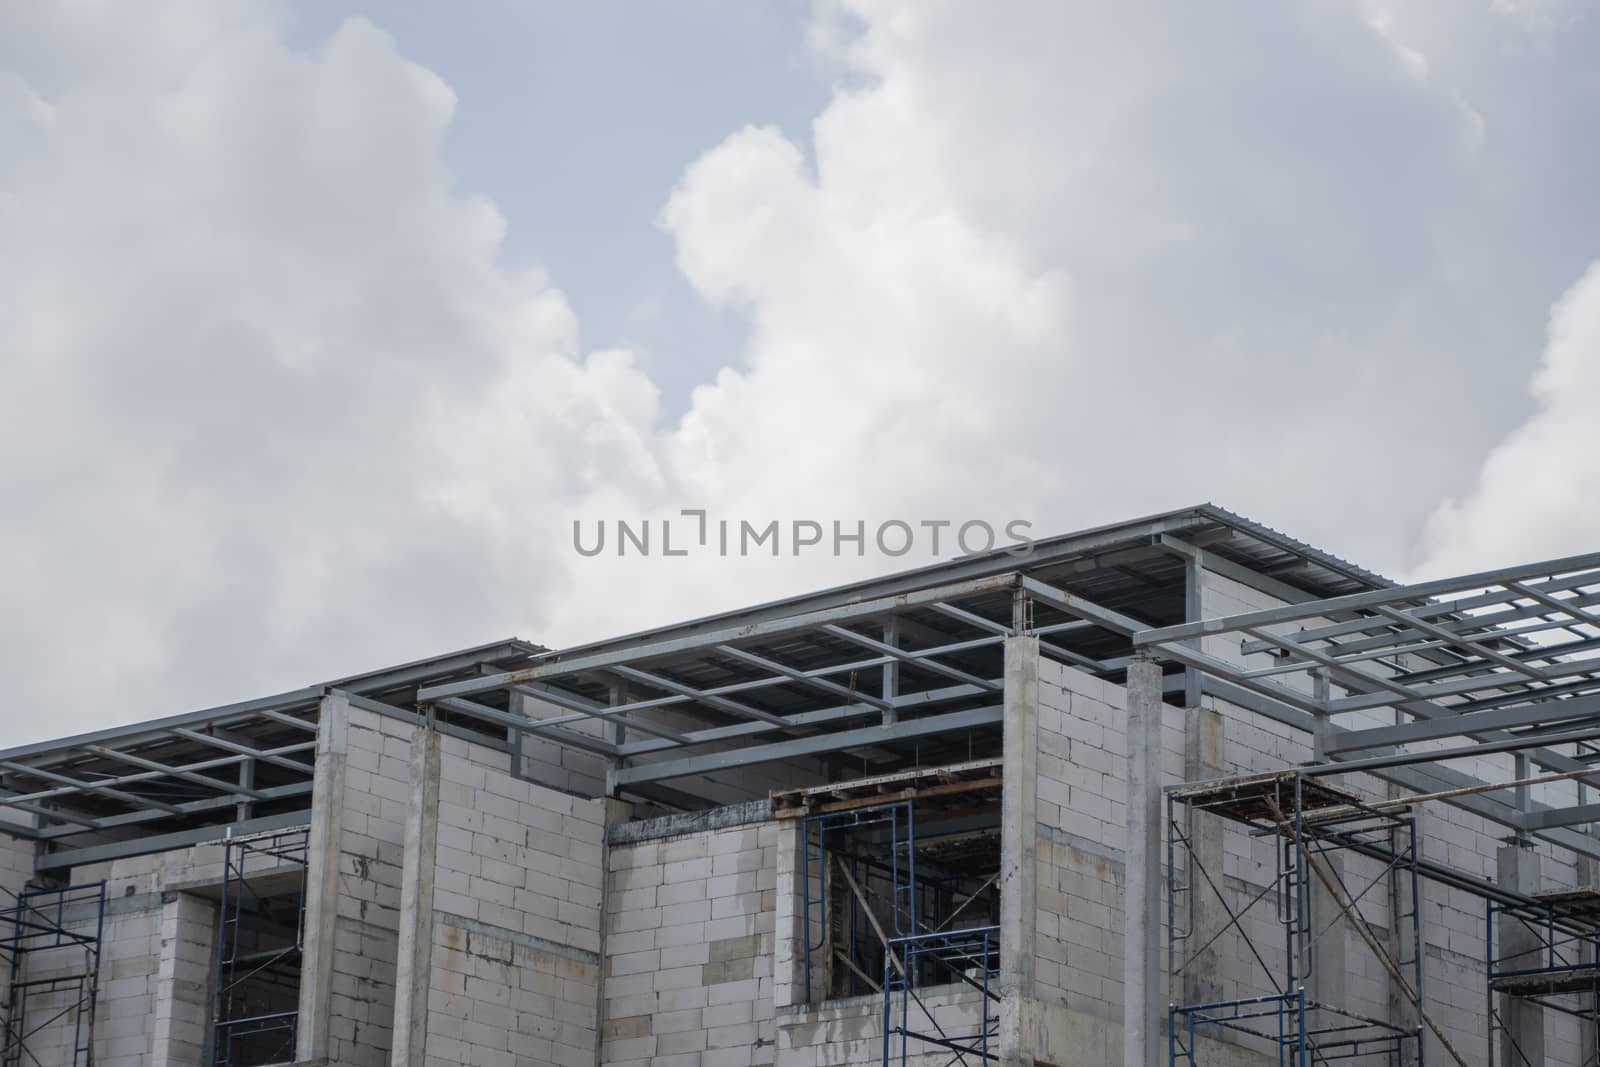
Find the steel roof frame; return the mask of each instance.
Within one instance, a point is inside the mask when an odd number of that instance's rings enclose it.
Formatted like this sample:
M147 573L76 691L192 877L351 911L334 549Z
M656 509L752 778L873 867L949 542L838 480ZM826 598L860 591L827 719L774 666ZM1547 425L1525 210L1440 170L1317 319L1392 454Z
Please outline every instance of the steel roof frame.
M1514 751L1555 772L1585 770L1588 742L1600 737L1600 625L1600 553L1402 587L1210 505L1046 541L1038 558L1022 561L997 553L556 653L518 641L503 642L253 701L0 752L0 806L35 815L38 825L13 830L49 843L122 830L168 836L173 820L233 806L246 819L259 804L300 798L311 789L310 737L321 697L338 689L360 707L409 718L426 706L507 737L526 735L588 751L611 762L610 789L642 794L664 781L794 758L887 757L917 739L998 730L1000 680L994 654L1015 633L1039 635L1046 656L1113 678L1135 653L1155 654L1188 669L1166 679L1168 692L1208 693L1307 731L1325 726L1327 756L1414 790L1473 785L1473 780L1409 745L1472 736L1482 751ZM1107 574L1163 558L1187 568L1182 625L1160 626L1061 587L1040 574ZM1548 806L1479 793L1459 800L1462 809L1586 854L1600 856L1600 841L1572 827L1600 816L1600 805ZM1294 603L1220 619L1195 619L1199 569L1215 569ZM1220 635L1240 637L1242 652L1273 655L1263 666L1202 652L1201 641ZM1331 719L1389 707L1407 720L1392 727L1343 728ZM1298 671L1326 676L1323 692L1283 684ZM1304 588L1283 582L1298 566L1322 576ZM79 770L86 757L103 761L94 779ZM272 785L254 780L255 767L273 767ZM1322 597L1310 589L1349 589L1363 592ZM863 671L877 673L878 685L857 685ZM1161 570L1125 573L1151 583ZM239 768L232 782L216 773Z

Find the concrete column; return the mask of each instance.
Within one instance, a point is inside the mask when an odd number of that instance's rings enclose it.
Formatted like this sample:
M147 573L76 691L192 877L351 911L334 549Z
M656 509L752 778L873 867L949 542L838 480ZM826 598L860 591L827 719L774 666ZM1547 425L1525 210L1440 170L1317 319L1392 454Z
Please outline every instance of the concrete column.
M1161 852L1161 781L1162 671L1155 659L1140 653L1129 664L1127 678L1127 754L1128 768L1124 986L1123 1067L1157 1067L1163 1050L1160 954Z
M775 919L773 1001L775 1007L781 1009L804 1005L810 999L804 976L804 951L805 925L802 874L803 837L801 820L797 818L779 821L775 882Z
M1347 983L1349 920L1344 914L1337 899L1320 878L1308 871L1311 930L1311 967L1307 989L1308 999L1333 1006L1345 1006L1343 991ZM1329 762L1329 744L1334 728L1329 716L1318 712L1315 716L1312 738L1314 763ZM1343 883L1344 859L1339 853L1319 853L1317 858L1337 883ZM1320 702L1330 698L1330 682L1326 671L1318 670L1313 674L1314 694ZM1340 1016L1312 1011L1310 1021L1312 1027L1335 1026L1346 1021ZM1325 779L1331 786L1340 784L1337 776Z
M633 807L630 803L615 799L605 798L605 833L602 839L601 858L601 895L602 909L599 919L599 945L597 954L600 962L598 979L601 989L596 997L594 1025L596 1035L593 1067L602 1067L602 1053L605 1041L608 1001L604 994L605 962L609 957L608 938L609 925L605 911L613 888L610 835L611 828L632 818Z
M1500 1013L1505 1026L1498 1062L1510 1065L1526 1063L1541 1064L1545 1062L1543 1009L1522 998L1500 996ZM1530 895L1539 891L1541 880L1538 854L1530 847L1518 843L1500 847L1497 853L1497 884ZM1539 966L1539 937L1514 918L1503 917L1498 921L1496 954L1500 968L1509 969Z
M436 867L442 739L438 731L423 724L415 730L410 751L398 938L392 1051L390 1061L392 1067L421 1067L425 1064L433 924L433 887Z
M1231 921L1223 904L1196 870L1190 869L1187 880L1193 913L1188 955L1184 962L1182 1001L1188 1004L1210 1003L1222 998L1220 957L1219 948L1228 939L1219 938L1206 947L1206 943ZM1185 720L1185 780L1191 782L1219 778L1226 774L1224 755L1224 717L1214 708L1188 707ZM1225 821L1213 816L1201 816L1188 829L1193 862L1204 866L1214 879L1220 878L1224 868Z
M1039 642L1035 636L1012 636L1004 643L1003 758L1000 894L1000 972L998 980L1003 1003L1000 1042L1001 1062L1005 1067L1032 1064L1031 1050L1025 1047L1021 1022L1023 1003L1033 996L1037 953L1037 875L1035 849L1038 831L1037 780L1039 698Z
M308 847L305 930L298 1015L296 1060L303 1061L325 1058L328 1054L339 879L338 860L340 853L348 752L349 702L345 693L333 691L323 698L320 706Z

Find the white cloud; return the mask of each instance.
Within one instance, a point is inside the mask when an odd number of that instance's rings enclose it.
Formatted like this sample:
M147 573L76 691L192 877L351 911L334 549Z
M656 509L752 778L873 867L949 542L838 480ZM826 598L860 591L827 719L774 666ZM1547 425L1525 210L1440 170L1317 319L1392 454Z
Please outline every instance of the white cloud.
M1358 7L1273 5L1230 19L1208 9L1001 4L860 3L831 4L816 37L845 64L839 92L815 123L810 152L765 128L739 132L690 167L664 214L686 275L708 299L747 309L754 332L741 362L696 396L674 453L685 477L746 506L769 500L980 511L1002 502L1057 529L1212 497L1384 567L1433 502L1415 486L1444 483L1471 449L1488 443L1477 427L1447 426L1409 448L1404 477L1380 470L1394 444L1383 429L1415 418L1462 355L1447 340L1414 332L1453 292L1451 236L1481 199L1477 170L1483 128L1451 81L1431 75L1421 44L1396 45L1385 21ZM1464 405L1481 404L1493 384L1455 378ZM1352 511L1387 514L1382 523L1352 520Z
M1241 7L1236 18L1186 6L841 2L822 5L813 39L839 66L839 87L803 145L759 125L734 132L687 168L661 213L684 275L702 296L748 319L750 339L674 425L662 422L656 387L626 351L584 351L574 312L547 276L503 261L504 221L491 203L457 189L443 153L456 101L441 77L403 58L380 28L356 19L307 52L289 47L273 7L174 2L9 7L0 17L0 490L6 614L0 646L16 709L68 708L48 722L8 716L10 740L230 699L510 634L556 643L613 634L890 567L885 559L579 559L569 545L571 519L658 517L696 506L730 519L1033 519L1038 534L1211 498L1378 567L1397 566L1442 485L1465 491L1477 456L1504 431L1516 327L1540 283L1588 240L1571 209L1587 202L1596 161L1570 133L1592 124L1585 98L1515 67L1516 108L1462 56L1493 56L1497 18L1429 23L1310 3ZM1500 268L1526 236L1543 249L1512 277ZM1525 166L1560 144L1565 171ZM1539 135L1505 119L1543 107Z
M1446 575L1594 551L1600 543L1600 436L1594 412L1600 405L1600 264L1598 260L1551 308L1546 347L1531 386L1538 410L1489 453L1470 492L1460 499L1446 500L1430 518L1425 533L1429 551L1422 571L1429 575Z
M491 204L455 192L440 149L456 101L438 77L398 57L388 36L361 19L347 23L311 55L291 52L258 8L194 5L156 23L185 29L171 37L137 24L116 32L90 11L31 29L38 52L55 54L43 134L0 172L0 347L10 388L0 395L0 476L8 501L0 531L9 605L0 633L17 709L68 708L49 722L8 712L8 734L36 734L222 700L505 635L544 620L530 590L560 590L557 546L510 527L497 496L566 507L601 485L616 493L653 482L654 389L620 352L580 356L571 310L541 275L510 270L497 260L503 224ZM37 118L45 94L13 76L10 113Z

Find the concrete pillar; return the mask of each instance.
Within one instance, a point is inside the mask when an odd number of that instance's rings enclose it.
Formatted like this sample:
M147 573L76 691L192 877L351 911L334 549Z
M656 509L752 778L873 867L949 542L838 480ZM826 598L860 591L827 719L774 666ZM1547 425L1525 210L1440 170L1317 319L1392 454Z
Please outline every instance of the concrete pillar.
M1155 659L1140 653L1129 664L1127 678L1127 759L1128 765L1126 887L1126 924L1124 944L1124 1067L1157 1067L1163 1051L1160 946L1161 924L1161 783L1162 671Z
M1192 865L1187 878L1193 913L1188 947L1191 952L1184 961L1182 1000L1188 1004L1210 1003L1222 999L1220 948L1229 939L1220 938L1205 945L1230 922L1226 908ZM1185 714L1185 780L1192 782L1219 778L1226 774L1224 755L1224 717L1214 708L1188 707ZM1200 816L1188 830L1193 863L1203 865L1214 880L1220 878L1224 868L1225 820L1212 816Z
M433 925L433 890L437 852L442 737L437 730L422 724L413 735L409 757L408 798L404 836L391 1067L421 1067L425 1063Z
M600 982L603 988L605 961L609 958L608 937L609 925L605 912L613 889L610 835L611 828L631 820L633 813L633 804L607 797L604 802L605 835L602 839L601 860L601 892L602 910L599 920L599 940L598 957L601 962ZM602 1067L602 1055L605 1039L608 1003L602 988L601 995L596 996L594 1026L596 1035L593 1067ZM613 701L618 703L614 690Z
M1543 1009L1523 998L1500 996L1500 1012L1505 1027L1498 1062L1510 1065L1526 1063L1541 1064L1545 1062ZM1541 880L1538 854L1532 848L1522 844L1509 844L1497 851L1497 884L1530 896L1539 891ZM1538 966L1541 962L1539 937L1514 918L1504 917L1498 920L1496 956L1502 969L1515 969Z
M349 702L345 693L334 691L322 698L319 716L307 858L306 913L296 1044L296 1061L322 1059L328 1055L339 880L338 860L340 853L348 752Z
M775 919L773 1001L777 1009L797 1007L806 1004L810 998L804 975L804 944L805 932L803 869L802 859L804 844L801 819L791 818L778 823L778 841L775 862Z
M1037 806L1037 777L1039 694L1039 642L1035 636L1012 636L1004 643L1003 748L1000 897L1000 986L1003 1008L1000 1040L1001 1062L1005 1067L1032 1064L1031 1050L1023 1046L1022 1003L1033 996L1037 948L1037 876L1035 852L1038 829Z
M1311 970L1306 984L1308 1000L1340 1007L1345 1005L1344 989L1347 983L1349 918L1345 916L1337 898L1316 875L1308 871L1311 930ZM1327 714L1317 713L1314 718L1312 763L1329 762L1329 744L1334 728ZM1315 853L1314 846L1309 846L1336 883L1344 883L1344 858L1338 853ZM1327 671L1318 669L1313 676L1315 697L1321 702L1330 699L1330 685ZM1348 1021L1341 1016L1312 1012L1309 1022L1312 1027L1335 1026ZM1330 785L1340 784L1336 776L1325 779Z

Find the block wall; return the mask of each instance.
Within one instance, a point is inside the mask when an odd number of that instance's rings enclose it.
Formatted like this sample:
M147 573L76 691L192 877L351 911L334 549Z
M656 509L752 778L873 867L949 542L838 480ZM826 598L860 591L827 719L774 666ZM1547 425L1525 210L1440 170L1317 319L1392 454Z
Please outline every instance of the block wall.
M203 1062L211 1011L213 956L217 917L216 893L223 876L223 846L221 842L73 867L68 881L75 886L107 882L93 1047L96 1065L128 1067L151 1065L187 1067ZM28 1040L29 1054L45 1067L70 1062L76 1015L70 1013L35 1032ZM32 980L81 972L82 949L32 953L26 958L24 979ZM30 1027L73 1003L76 997L57 995L29 1003ZM94 906L79 903L67 910L67 928L90 934L97 920Z
M1037 952L1034 975L1035 995L1043 1001L1065 1004L1099 1018L1120 1019L1123 996L1124 862L1127 826L1127 754L1125 689L1042 657L1039 667L1037 746L1037 832L1034 855ZM1168 780L1181 780L1184 749L1183 709L1165 706L1162 734L1162 770Z
M408 791L408 761L411 726L400 720L351 706L345 740L347 765L336 811L338 834L334 876L337 888L333 935L333 962L329 988L320 992L327 999L329 1060L343 1067L382 1067L387 1064L392 1043L399 919L399 890L404 848L404 824ZM313 855L313 883L318 876Z
M779 1058L773 999L773 970L779 825L769 821L610 848L607 864L601 1062L609 1067L733 1067L800 1061Z
M21 837L13 836L5 832L5 821L0 819L0 906L11 904L11 895L24 888L29 879L33 876L35 848L33 842Z
M446 738L440 766L437 845L433 868L425 1059L430 1064L472 1063L484 1067L554 1067L595 1062L597 1041L605 819L605 801L579 799L511 776L501 767L487 766L476 746Z

